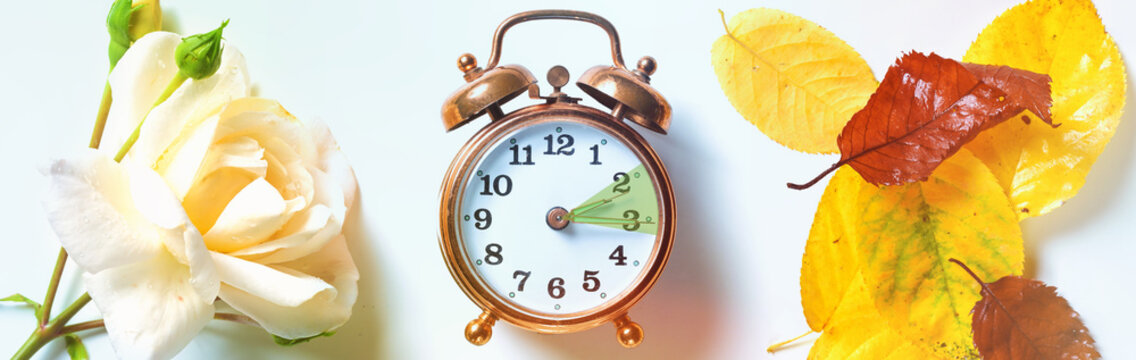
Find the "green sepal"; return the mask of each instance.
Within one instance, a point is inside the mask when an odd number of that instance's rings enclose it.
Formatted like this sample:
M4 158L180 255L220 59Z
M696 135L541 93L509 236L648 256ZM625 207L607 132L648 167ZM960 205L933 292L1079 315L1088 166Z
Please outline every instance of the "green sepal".
M118 61L122 58L129 47L129 45L123 45L119 43L111 41L108 46L108 54L110 62L110 68L112 69L116 66Z
M68 334L64 336L67 352L71 360L89 360L89 355L85 346L79 337L74 334Z
M175 50L175 60L180 72L191 79L199 80L211 76L219 69L223 50L221 42L223 30L230 21L225 19L218 28L210 32L184 37Z
M282 346L291 346L307 342L315 338L322 337L329 337L335 335L335 331L329 331L313 336L295 339L289 339L273 335L272 336L276 344Z
M4 298L0 299L0 302L21 302L26 304L30 306L34 309L36 319L42 322L43 315L42 311L43 311L41 304L24 296L24 295L17 293Z
M113 68L131 45L131 39L129 33L129 27L131 16L134 11L142 6L132 7L132 0L114 0L107 17L107 29L110 36L110 43L108 47L108 55L110 60L111 68Z

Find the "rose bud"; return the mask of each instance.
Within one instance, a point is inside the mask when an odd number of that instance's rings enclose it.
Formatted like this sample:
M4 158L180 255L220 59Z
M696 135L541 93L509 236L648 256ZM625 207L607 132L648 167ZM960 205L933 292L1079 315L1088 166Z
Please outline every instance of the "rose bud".
M132 13L134 9L130 0L114 0L107 17L107 29L110 36L110 42L108 52L112 69L130 46L131 42L131 38L129 32L129 25Z
M160 5L159 0L132 0L133 9L129 21L129 27L128 32L130 40L134 41L151 32L161 30L162 22L162 11Z
M222 32L228 23L227 19L216 29L206 33L184 37L175 50L175 61L181 73L186 76L198 80L208 77L215 73L220 68L222 49Z

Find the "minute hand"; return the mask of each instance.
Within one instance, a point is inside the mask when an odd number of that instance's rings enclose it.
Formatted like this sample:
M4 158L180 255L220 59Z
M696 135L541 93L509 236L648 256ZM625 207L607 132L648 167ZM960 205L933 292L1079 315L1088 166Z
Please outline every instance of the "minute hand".
M586 204L579 206L575 208L570 211L569 217L577 216L586 213L599 207L608 204L612 202L617 198L628 193L624 192L608 198L599 200Z
M633 219L626 219L603 217L581 216L573 216L569 215L567 219L572 222L576 223L597 224L627 225L644 224L655 224L651 221L641 221Z

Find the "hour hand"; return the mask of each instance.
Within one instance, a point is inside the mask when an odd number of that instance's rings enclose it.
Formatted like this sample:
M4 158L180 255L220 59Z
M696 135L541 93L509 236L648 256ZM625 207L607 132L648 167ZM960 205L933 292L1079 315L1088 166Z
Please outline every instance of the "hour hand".
M585 204L579 206L571 210L568 215L570 217L581 215L602 206L610 203L621 196L627 194L627 192L622 192L618 194L607 198L598 200Z

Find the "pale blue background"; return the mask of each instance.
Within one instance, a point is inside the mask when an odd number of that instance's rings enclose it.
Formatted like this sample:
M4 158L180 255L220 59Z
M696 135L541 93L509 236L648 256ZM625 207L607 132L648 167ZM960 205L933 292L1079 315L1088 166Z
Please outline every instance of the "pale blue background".
M799 300L799 260L824 182L805 192L786 190L784 182L805 180L835 161L837 156L810 156L777 146L736 113L721 92L710 62L710 46L723 32L717 8L731 16L750 7L765 6L787 10L825 26L860 51L879 77L901 52L915 49L960 58L980 29L1017 1L722 1L678 2L582 1L578 2L500 1L473 2L235 1L165 1L168 24L185 33L211 30L221 19L232 18L226 37L244 52L259 95L278 99L296 116L325 119L356 168L361 195L348 224L349 243L363 276L353 319L334 336L291 348L276 347L267 335L249 327L213 321L179 356L185 358L727 358L804 359L813 336L803 344L772 356L763 351L769 345L807 331ZM658 285L630 314L646 329L646 342L633 352L617 346L611 326L568 335L542 336L499 323L489 345L474 348L463 339L462 329L479 311L456 287L445 267L437 245L437 195L441 178L455 152L485 121L446 134L442 128L438 109L447 95L463 83L454 61L462 52L472 52L485 62L493 30L502 19L521 10L568 6L601 14L618 26L628 63L649 54L660 61L653 83L674 105L674 118L670 136L646 135L671 170L680 213L678 237L670 262ZM4 156L0 214L0 294L19 292L41 299L58 247L38 200L44 183L36 170L54 153L85 148L106 73L104 15L110 1L6 1L0 14L0 29L5 45L0 58L0 152ZM1079 194L1057 212L1023 223L1031 274L1057 287L1083 317L1106 358L1134 358L1131 324L1136 323L1132 285L1136 201L1136 124L1132 83L1129 79L1128 113ZM541 78L550 65L563 64L576 76L588 67L610 61L603 32L585 23L545 22L517 26L507 39L503 63L522 63ZM1136 42L1135 7L1126 0L1104 0L1096 2L1106 25L1128 57L1130 70ZM30 310L0 305L0 357L15 351L33 327ZM113 357L104 333L84 336L96 359ZM60 304L82 293L70 264ZM66 357L58 343L40 352L46 358Z

